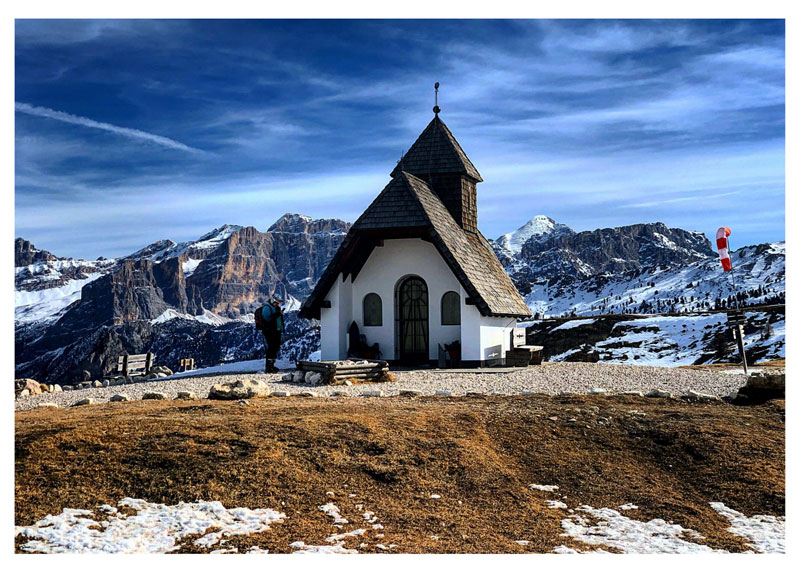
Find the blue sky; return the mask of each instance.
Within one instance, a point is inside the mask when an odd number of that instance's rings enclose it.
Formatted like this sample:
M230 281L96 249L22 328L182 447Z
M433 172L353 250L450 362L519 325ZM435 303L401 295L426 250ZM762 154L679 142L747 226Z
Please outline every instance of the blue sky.
M645 20L289 21L18 20L16 24L15 233L59 255L88 258L126 254L157 239L188 240L226 222L265 229L285 211L354 221L389 180L388 173L432 117L433 83L439 80L441 115L484 177L478 188L480 230L491 239L516 228L536 214L545 214L578 230L656 221L712 235L720 224L732 227L731 246L784 239L785 154L784 21Z

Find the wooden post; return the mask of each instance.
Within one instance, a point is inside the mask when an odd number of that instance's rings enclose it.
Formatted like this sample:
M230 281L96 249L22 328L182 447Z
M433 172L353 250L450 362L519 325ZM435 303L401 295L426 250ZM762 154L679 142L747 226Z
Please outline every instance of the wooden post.
M746 359L746 355L743 340L743 325L740 324L735 327L738 347L745 376L748 376L748 367Z
M128 376L128 355L126 352L123 358L123 365L122 372L124 376Z
M743 326L746 320L744 312L737 309L736 311L727 313L728 325L732 328L737 344L745 376L748 376L748 368L746 358L746 354L743 341L744 336L743 331Z
M145 368L144 374L149 374L151 369L153 356L152 352L148 352L146 355L146 359Z

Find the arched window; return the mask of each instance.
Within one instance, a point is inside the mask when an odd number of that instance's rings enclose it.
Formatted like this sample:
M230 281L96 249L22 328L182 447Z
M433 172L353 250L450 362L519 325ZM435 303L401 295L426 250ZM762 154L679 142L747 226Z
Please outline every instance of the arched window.
M369 293L364 297L363 304L363 316L364 326L382 326L382 301L379 295L375 293Z
M458 293L453 291L449 291L444 294L441 301L441 321L442 325L460 325L461 321L460 316L460 297Z

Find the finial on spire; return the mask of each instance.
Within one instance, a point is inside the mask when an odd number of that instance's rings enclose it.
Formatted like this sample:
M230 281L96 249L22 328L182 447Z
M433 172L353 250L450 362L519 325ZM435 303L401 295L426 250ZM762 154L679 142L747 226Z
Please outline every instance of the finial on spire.
M433 112L437 115L438 115L441 109L438 105L438 94L439 82L435 82L435 105L433 108Z

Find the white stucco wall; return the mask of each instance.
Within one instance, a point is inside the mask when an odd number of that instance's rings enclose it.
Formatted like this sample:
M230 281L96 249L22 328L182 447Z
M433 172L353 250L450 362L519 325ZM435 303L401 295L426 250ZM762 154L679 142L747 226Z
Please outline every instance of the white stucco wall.
M510 345L511 329L516 325L516 319L512 318L488 317L482 316L476 306L463 306L462 311L462 328L461 332L462 354L462 360L469 361L489 361L499 358L503 358Z
M370 344L378 342L384 359L396 359L399 355L395 346L395 291L399 281L409 275L419 276L427 283L429 300L429 359L438 360L438 346L460 339L462 346L462 360L486 360L500 354L501 358L510 345L510 331L515 319L481 316L476 307L465 304L466 294L456 278L433 245L420 239L394 239L384 241L384 246L375 248L354 282L343 282L340 276L325 298L331 302L331 308L321 308L321 355L323 360L342 359L347 355L347 328L354 319ZM461 326L441 325L441 298L447 291L456 291L460 296ZM363 298L370 293L377 293L382 299L382 326L365 326L363 322Z
M409 275L419 276L427 284L429 303L429 359L438 359L438 344L449 343L460 338L460 326L441 326L441 298L447 291L456 291L461 298L462 314L464 293L458 281L433 245L420 239L394 239L384 241L384 246L375 248L353 284L353 317L370 344L378 341L384 358L395 359L399 355L395 347L395 290L399 281ZM363 326L363 298L370 292L378 293L382 301L382 326Z

